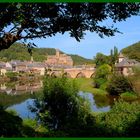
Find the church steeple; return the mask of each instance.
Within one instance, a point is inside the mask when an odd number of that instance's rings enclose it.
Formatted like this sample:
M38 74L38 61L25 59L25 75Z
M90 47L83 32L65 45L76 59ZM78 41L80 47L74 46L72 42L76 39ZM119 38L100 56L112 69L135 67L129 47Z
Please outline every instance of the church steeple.
M120 52L118 58L119 63L124 59L124 55Z

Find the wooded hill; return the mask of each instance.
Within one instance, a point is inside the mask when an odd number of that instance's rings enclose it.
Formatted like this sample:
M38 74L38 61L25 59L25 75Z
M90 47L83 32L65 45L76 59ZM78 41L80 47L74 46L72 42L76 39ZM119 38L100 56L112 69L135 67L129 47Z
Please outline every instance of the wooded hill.
M140 41L127 47L121 50L122 53L126 56L131 59L134 59L140 62Z
M19 43L15 43L8 49L0 51L0 61L4 61L17 60L22 60L22 61L26 60L30 60L31 58L31 57L28 51L27 46L26 48L23 44ZM41 61L41 62L47 59L47 55L55 55L56 52L54 48L33 48L33 55L34 61ZM74 65L91 64L93 64L93 60L89 59L87 59L78 55L70 55L72 58L74 62ZM59 53L63 53L65 52L61 52ZM67 55L69 55L68 53Z

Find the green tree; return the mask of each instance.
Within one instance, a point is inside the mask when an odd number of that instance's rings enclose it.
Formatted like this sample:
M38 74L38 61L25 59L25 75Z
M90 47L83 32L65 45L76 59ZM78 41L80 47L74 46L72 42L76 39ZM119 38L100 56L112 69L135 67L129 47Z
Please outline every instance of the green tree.
M114 49L111 49L110 54L110 64L112 68L113 71L114 69L115 63L118 62L118 55L119 55L117 47L114 47Z
M126 18L130 17L139 13L140 3L89 3L85 3L1 3L0 8L0 22L1 20L0 29L0 50L9 48L13 43L19 40L24 40L36 38L46 37L50 37L59 33L64 34L65 32L69 32L71 37L75 37L79 41L84 37L85 31L96 32L100 37L107 36L113 36L115 32L119 31L111 25L110 27L99 24L103 21L109 18L114 22L126 20Z
M122 75L118 75L114 74L113 76L112 74L112 79L111 77L107 86L107 88L108 92L112 95L120 95L122 93L129 92L133 92L133 88L132 84L128 78Z
M103 114L99 114L96 118L97 119L97 123L101 131L99 131L100 135L106 137L121 137L121 136L125 137L129 137L140 136L139 132L140 128L139 130L140 108L140 104L138 102L134 102L130 103L120 100L121 101L116 101L113 107L112 108L109 112Z
M36 102L36 106L39 113L38 116L40 120L45 127L49 128L50 134L47 135L52 136L60 136L60 134L71 136L78 136L86 134L85 131L89 126L93 125L93 123L89 124L90 120L91 117L93 122L95 118L90 115L90 110L89 105L86 100L82 99L78 94L78 89L74 83L66 78L51 78L47 76L44 81L43 99L41 99L41 102Z
M100 86L106 83L111 73L111 68L108 64L104 64L102 65L98 68L96 70L95 77L94 78L95 86L98 88L102 87Z
M96 67L98 67L104 64L108 64L109 62L109 57L101 53L97 53L95 59L94 57L94 62L96 65Z
M136 66L132 68L133 72L133 75L131 75L128 77L131 82L133 86L133 88L137 95L140 96L140 67L138 66Z

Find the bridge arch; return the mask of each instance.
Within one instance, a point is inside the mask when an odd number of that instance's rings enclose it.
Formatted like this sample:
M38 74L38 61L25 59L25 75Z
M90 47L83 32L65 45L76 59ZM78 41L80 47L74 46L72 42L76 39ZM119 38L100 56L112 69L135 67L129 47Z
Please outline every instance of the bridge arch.
M71 77L70 73L66 72L62 75L64 77L71 78Z
M85 78L86 77L84 73L80 72L78 73L77 73L75 78Z
M90 77L90 78L94 78L95 77L95 73L92 73Z
M52 77L57 77L56 73L54 72L53 72L49 75Z

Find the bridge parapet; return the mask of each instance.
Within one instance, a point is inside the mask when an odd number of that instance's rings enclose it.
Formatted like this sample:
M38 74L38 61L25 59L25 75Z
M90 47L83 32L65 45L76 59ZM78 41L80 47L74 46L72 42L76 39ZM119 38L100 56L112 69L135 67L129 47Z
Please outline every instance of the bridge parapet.
M54 76L58 77L56 76L64 75L68 77L74 78L81 77L89 78L93 77L95 72L95 68L93 67L81 68L71 67L73 68L68 68L62 69L58 68L60 69L55 68L57 69L52 69L50 73L50 75Z

